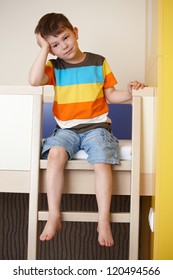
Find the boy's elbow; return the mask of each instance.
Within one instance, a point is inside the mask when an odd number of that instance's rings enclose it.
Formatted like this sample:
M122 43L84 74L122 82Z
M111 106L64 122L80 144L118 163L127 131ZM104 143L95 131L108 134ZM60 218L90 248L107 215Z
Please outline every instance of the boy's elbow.
M34 75L29 75L28 81L31 86L43 86L47 84L48 83L48 79L47 75L45 75L41 78L33 76Z
M28 80L29 84L32 86L36 86L36 81L30 76L29 75Z
M28 83L32 86L36 86L34 87L39 86L40 86L40 84L32 82L30 82Z
M33 79L30 77L29 76L28 81L31 86L40 86L41 85L37 80Z
M29 84L32 86L37 86L36 83L35 83L32 81L28 80Z

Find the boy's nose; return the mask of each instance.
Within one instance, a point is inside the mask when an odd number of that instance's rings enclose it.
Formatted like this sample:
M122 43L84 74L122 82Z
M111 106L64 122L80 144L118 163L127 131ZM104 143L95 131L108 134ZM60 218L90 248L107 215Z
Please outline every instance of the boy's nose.
M62 48L65 49L68 47L68 44L67 44L63 42L62 44Z

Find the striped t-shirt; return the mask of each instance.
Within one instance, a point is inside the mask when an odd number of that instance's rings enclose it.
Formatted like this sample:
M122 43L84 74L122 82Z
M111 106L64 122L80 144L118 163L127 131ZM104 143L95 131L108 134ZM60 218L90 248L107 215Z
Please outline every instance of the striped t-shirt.
M47 84L54 85L55 93L53 108L53 113L58 125L62 128L71 128L80 124L93 124L97 123L110 122L108 115L108 106L104 94L104 89L113 87L117 82L105 58L99 55L90 53L86 53L86 57L81 63L73 64L68 63L58 58L56 59L49 60L46 66L45 71L49 79Z

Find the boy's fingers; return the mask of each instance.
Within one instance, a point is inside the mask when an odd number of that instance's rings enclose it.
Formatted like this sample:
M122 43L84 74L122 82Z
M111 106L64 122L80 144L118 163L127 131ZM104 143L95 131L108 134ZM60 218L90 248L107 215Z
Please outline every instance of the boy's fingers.
M146 85L143 83L136 81L132 81L131 83L130 81L130 86L132 86L132 88L136 90L140 88L141 89L142 89L147 86L148 85Z

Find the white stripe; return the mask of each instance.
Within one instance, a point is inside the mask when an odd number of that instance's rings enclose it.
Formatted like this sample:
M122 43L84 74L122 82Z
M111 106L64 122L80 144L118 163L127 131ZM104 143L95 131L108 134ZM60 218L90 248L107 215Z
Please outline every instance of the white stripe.
M104 114L103 114L97 117L88 119L78 119L66 121L61 121L55 117L55 119L58 125L63 129L71 128L78 125L84 124L88 124L88 123L92 124L97 123L101 123L106 122L111 123L111 122L110 118L109 118L107 113L106 113Z

